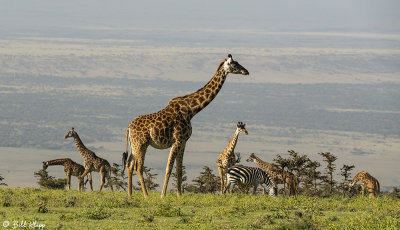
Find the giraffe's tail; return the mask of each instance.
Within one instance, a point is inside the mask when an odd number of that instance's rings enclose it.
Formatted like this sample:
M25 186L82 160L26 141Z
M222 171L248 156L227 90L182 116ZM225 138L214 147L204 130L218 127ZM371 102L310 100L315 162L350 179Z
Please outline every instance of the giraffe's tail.
M127 151L123 152L122 157L122 163L123 167L122 174L124 174L125 169L127 160L128 158L128 144L130 144L129 139L129 125L128 128L126 130L126 150Z
M126 164L128 156L128 153L127 152L123 152L122 157L122 162L123 168L122 173L123 175L126 167Z
M377 194L380 194L380 185L378 180L376 180Z

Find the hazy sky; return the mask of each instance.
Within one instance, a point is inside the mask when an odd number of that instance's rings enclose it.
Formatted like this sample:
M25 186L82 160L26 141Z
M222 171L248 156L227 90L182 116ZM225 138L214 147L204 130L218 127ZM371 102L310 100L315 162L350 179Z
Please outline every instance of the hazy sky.
M393 87L398 87L400 67L400 0L394 0L272 0L221 0L183 1L173 0L143 1L121 0L44 0L8 1L0 0L0 78L5 86L0 91L0 104L10 92L17 94L16 99L27 97L33 99L31 112L22 106L10 99L9 113L2 112L0 118L1 127L0 134L16 140L16 144L5 144L15 147L25 136L20 130L32 135L29 128L40 130L61 139L53 142L61 146L65 134L55 135L57 131L67 129L78 123L90 146L102 147L112 145L115 154L109 153L111 159L119 160L126 126L138 113L154 112L166 104L170 98L183 95L199 88L172 88L170 94L164 88L175 81L207 81L214 72L221 59L231 52L251 73L249 78L231 78L229 82L263 83L265 87L276 87L269 83L292 84L309 84L317 90L321 83L335 83L326 87L343 87L342 83L398 83ZM244 138L239 147L243 153L256 152L267 160L289 149L315 154L321 151L329 151L340 156L340 161L357 163L357 169L367 169L379 178L384 186L398 185L399 138L354 131L360 123L349 120L360 112L366 125L399 124L399 104L391 102L398 94L386 84L379 85L371 94L371 100L362 100L366 103L353 102L369 87L360 85L357 92L339 91L350 99L340 101L334 92L323 106L312 106L302 114L294 113L289 105L316 91L305 89L297 93L278 90L276 94L259 94L267 100L287 99L291 103L277 103L269 109L273 112L292 115L287 121L278 116L280 123L271 123L272 117L263 116L263 121L249 118L249 111L258 114L257 110L239 111L236 119L220 122L218 130L206 129L201 132L200 127L216 127L204 122L208 116L223 117L223 112L217 114L213 104L199 118L194 134L186 150L184 163L194 176L206 164L215 167L216 156L225 146L233 131L223 126L244 118L250 127L267 126L254 134L258 139ZM64 104L66 100L74 100L69 89L59 102L60 110L41 114L48 109L48 101L54 101L50 93L64 91L64 79L57 77L73 78L82 76L84 84L72 87L84 98L100 93L104 98L107 92L114 96L121 92L121 86L104 84L98 81L105 77L110 79L164 79L160 82L152 81L150 86L134 92L146 95L158 94L150 99L159 98L152 111L139 100L125 99L130 106L124 114L130 118L116 117L114 113L122 110L104 106L106 116L97 117L96 110L89 110L84 106L76 107L75 103ZM7 149L0 145L0 154L8 152L7 157L14 157L14 161L7 161L6 173L0 163L0 171L12 187L23 183L16 180L11 184L13 177L26 179L27 183L34 183L32 172L46 158L56 157L50 149L47 155L38 149L35 163L28 168L21 164L17 154L32 154L24 148ZM157 170L159 180L163 180L167 150L163 152L149 147L146 164ZM333 127L332 122L320 130L315 126L307 126L299 117L320 114L322 110L340 126ZM16 80L32 77L33 81L44 76L54 77L55 88L34 81L35 86L27 83L27 91ZM90 129L103 130L103 123L116 137L109 144L91 134ZM229 108L234 109L254 97L244 91L245 97L229 100ZM75 108L76 122L66 125L64 108ZM73 156L80 159L72 143L70 153L59 151L60 157ZM27 136L26 148L38 147L38 140ZM219 135L212 147L207 139L216 131ZM91 118L98 126L82 123L82 117ZM222 106L224 95L220 95L215 102L215 106ZM98 122L110 117L117 120L114 124ZM204 162L204 153L208 153L208 161ZM308 103L318 103L317 97ZM32 116L32 112L39 111L38 116ZM54 169L61 177L63 171ZM342 130L343 122L349 126ZM21 129L13 123L25 126ZM29 119L20 119L21 114ZM224 86L227 93L230 86ZM24 158L31 164L31 158ZM22 166L19 172L15 166Z
M400 1L396 0L341 0L337 1L327 0L278 1L234 0L213 1L209 0L195 1L136 1L126 0L108 1L100 0L78 1L57 1L51 0L29 1L1 1L0 14L0 32L16 31L20 32L46 28L56 30L60 28L85 27L124 27L147 28L202 28L235 29L263 29L273 31L341 31L364 32L379 32L392 33L400 31L400 15L398 11L400 7Z

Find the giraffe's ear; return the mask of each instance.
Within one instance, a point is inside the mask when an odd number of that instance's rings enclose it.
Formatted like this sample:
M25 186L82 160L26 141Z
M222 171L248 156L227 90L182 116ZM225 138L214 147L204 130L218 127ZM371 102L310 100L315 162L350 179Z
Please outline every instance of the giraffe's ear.
M229 64L233 61L232 56L231 54L228 54L228 58L227 63Z

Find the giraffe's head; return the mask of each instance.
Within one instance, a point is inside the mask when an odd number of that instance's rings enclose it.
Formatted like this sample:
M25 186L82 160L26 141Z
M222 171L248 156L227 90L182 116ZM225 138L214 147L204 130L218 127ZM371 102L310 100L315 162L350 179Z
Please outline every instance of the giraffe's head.
M245 127L246 123L245 125L243 122L238 122L236 129L236 133L238 134L242 132L243 133L247 135L248 135L248 132Z
M228 54L228 59L224 61L223 68L224 69L226 73L239 74L245 75L249 75L249 72L242 66L236 61L234 61L231 54Z
M353 181L348 184L349 190L353 187L355 183Z
M248 162L255 162L256 161L256 157L254 153L251 153L250 157L247 159L245 160Z
M72 128L67 134L65 137L65 139L72 137L74 138L78 135L77 134L74 129L73 126Z
M43 162L43 170L46 170L48 167L48 162Z

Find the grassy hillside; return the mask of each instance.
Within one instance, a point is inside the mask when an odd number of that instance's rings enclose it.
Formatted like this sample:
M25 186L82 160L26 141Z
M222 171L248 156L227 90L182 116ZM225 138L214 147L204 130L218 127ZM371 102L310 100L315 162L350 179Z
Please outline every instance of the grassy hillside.
M26 221L26 229L29 229L29 224L35 221L39 224L45 224L45 229L171 229L175 228L184 229L344 229L400 229L400 199L394 199L384 196L377 198L360 197L348 198L337 197L323 198L301 196L297 197L280 197L272 198L268 196L236 194L228 195L196 194L187 193L178 199L175 194L168 194L165 199L161 199L159 193L150 193L148 199L143 199L141 192L136 192L130 199L125 192L86 192L36 189L32 188L0 188L0 220L2 229L5 221L9 221L10 225L7 229L12 228L15 221Z

